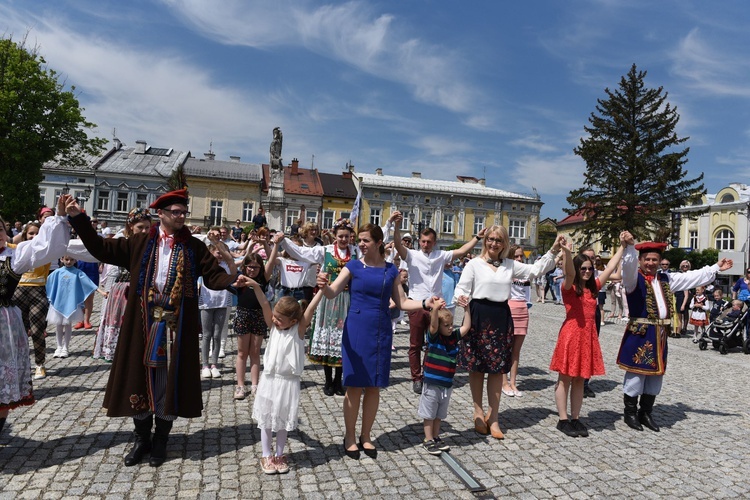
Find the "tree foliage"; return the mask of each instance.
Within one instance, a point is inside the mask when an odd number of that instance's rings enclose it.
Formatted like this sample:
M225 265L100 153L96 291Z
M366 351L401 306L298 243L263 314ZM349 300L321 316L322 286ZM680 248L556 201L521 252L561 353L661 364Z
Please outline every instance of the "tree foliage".
M709 266L715 264L719 259L719 250L711 248L698 251L687 252L681 248L672 248L664 252L663 257L670 261L671 268L678 269L679 263L684 260L688 260L691 264L691 269L699 269L705 266Z
M596 109L589 119L589 126L584 127L588 137L581 139L579 146L573 151L586 162L583 187L572 191L567 199L571 208L565 209L568 214L578 213L585 216L585 223L575 234L582 234L589 244L600 239L607 241L617 240L620 231L629 230L639 239L652 237L657 229L669 226L671 210L695 201L704 193L703 174L693 179L686 179L685 166L689 149L683 146L689 137L679 138L675 131L679 118L676 108L667 102L667 94L662 87L655 89L645 87L646 71L638 71L634 63L627 75L622 77L617 90L604 89L608 99L598 99Z
M37 211L39 200L39 184L42 179L41 169L44 163L53 159L63 166L82 166L87 156L99 154L105 143L104 139L87 136L87 131L96 126L84 118L83 111L74 93L75 86L67 90L58 73L46 66L46 61L38 53L37 49L28 49L24 41L17 43L9 37L0 39L0 214L12 218L21 217L28 218Z

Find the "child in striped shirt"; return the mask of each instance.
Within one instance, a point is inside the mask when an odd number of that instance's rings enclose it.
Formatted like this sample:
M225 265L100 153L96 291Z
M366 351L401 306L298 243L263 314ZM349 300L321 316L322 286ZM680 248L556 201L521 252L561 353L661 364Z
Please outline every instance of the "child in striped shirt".
M452 389L453 380L456 369L456 359L459 349L459 340L468 333L471 327L471 319L468 307L468 299L464 297L458 297L457 304L464 309L464 315L461 327L453 329L453 316L446 307L446 302L442 299L435 301L430 316L430 324L428 334L428 345L424 363L424 378L423 389L420 399L418 414L424 421L425 438L423 444L424 449L430 454L437 455L450 449L439 437L441 421L446 418Z

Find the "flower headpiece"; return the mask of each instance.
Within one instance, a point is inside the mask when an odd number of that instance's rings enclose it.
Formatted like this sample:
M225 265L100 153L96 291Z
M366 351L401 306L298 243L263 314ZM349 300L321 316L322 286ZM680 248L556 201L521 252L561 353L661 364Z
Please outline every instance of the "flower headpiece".
M333 228L334 233L339 230L342 229L347 229L350 231L354 231L354 228L351 222L348 218L339 218L334 225Z
M135 224L140 221L145 220L152 221L152 216L149 209L145 208L133 208L129 213L127 219L127 223L131 225Z

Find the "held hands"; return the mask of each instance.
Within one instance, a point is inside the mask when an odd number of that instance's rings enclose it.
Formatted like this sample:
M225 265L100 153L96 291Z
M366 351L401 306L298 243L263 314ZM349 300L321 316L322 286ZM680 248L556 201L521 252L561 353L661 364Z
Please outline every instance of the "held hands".
M236 288L255 287L259 286L258 283L251 278L245 275L239 275L236 280L231 286Z
M478 239L481 240L483 239L488 229L489 228L485 227L479 231L476 236L477 236Z
M457 296L456 302L458 306L464 309L468 308L469 304L469 297L466 295L462 295L458 297Z
M438 299L433 298L433 303L432 307L434 311L434 309L439 309L444 308L446 307L446 303L444 299L442 298L436 298Z
M275 244L279 244L285 237L284 233L280 232L277 232L272 239L272 242Z
M57 207L57 214L61 215L64 213L71 217L75 217L81 213L80 207L73 196L68 194L62 194L58 200Z
M620 241L622 246L625 247L632 245L634 245L634 240L635 242L633 235L628 231L622 231L620 234Z
M391 215L388 221L392 223L397 222L401 222L402 218L403 218L401 212L399 211L394 211Z
M551 251L555 254L559 252L562 248L567 246L567 241L564 235L558 235L551 249ZM571 244L572 246L572 241Z
M320 272L317 276L317 286L321 289L326 288L328 285L328 273Z

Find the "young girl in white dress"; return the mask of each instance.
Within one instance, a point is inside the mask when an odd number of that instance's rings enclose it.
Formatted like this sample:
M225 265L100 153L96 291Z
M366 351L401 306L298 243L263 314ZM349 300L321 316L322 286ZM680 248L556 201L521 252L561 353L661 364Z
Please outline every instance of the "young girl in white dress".
M312 321L315 310L323 295L319 292L308 305L304 300L299 302L290 296L280 298L272 311L264 292L258 283L252 280L251 285L263 310L265 320L270 330L263 361L263 369L254 401L252 417L256 421L261 433L262 453L260 464L262 471L266 474L286 473L289 469L287 457L283 454L286 444L288 431L294 430L297 425L300 394L300 383L305 357L304 333ZM274 455L272 447L272 432L276 432L276 447Z

